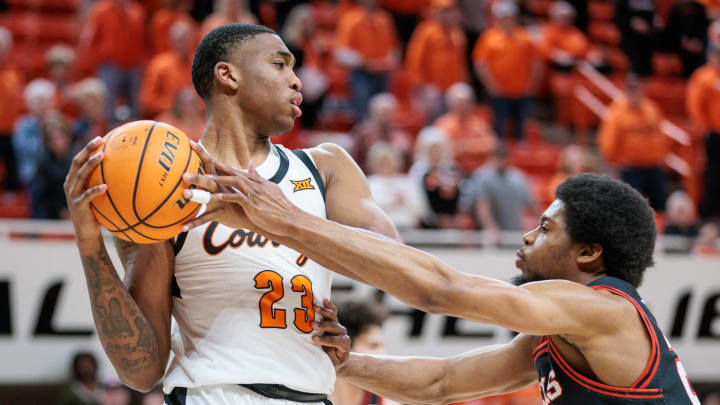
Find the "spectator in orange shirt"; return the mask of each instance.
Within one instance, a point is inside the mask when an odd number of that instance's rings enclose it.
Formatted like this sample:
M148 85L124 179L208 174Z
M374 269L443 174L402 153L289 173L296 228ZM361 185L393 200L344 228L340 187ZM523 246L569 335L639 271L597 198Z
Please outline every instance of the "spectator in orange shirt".
M257 17L248 10L247 0L215 0L214 12L205 18L201 27L201 37L205 36L211 31L223 25L234 23L241 23L258 24Z
M526 30L517 24L518 9L514 2L505 0L494 3L491 9L495 22L494 26L481 35L473 51L475 69L490 97L490 103L494 113L494 129L497 135L503 137L506 119L511 115L515 116L516 138L521 139L524 133L526 119L531 114L532 100L540 78L541 66L534 46Z
M411 37L406 56L405 67L420 97L427 105L426 109L430 119L435 118L443 112L442 101L442 95L451 86L456 83L467 80L468 72L466 57L466 38L461 23L461 16L454 0L432 0L429 18L419 25Z
M114 118L114 112L117 101L121 93L127 98L130 110L130 119L137 118L139 113L138 96L140 89L142 66L145 60L145 13L141 5L132 0L98 0L89 10L86 23L81 34L80 49L79 53L88 55L97 71L97 75L107 86L109 94L106 104L106 114L110 119Z
M204 106L201 100L192 87L183 87L176 93L172 107L155 118L159 121L165 122L182 130L193 141L198 142L204 130L205 123Z
M0 112L0 157L5 167L5 177L3 181L2 191L18 191L21 187L18 178L16 158L11 140L14 125L21 112L22 100L21 96L22 88L21 77L19 71L9 64L8 58L12 47L13 38L11 32L4 27L0 27Z
M619 170L621 179L649 198L650 206L659 211L664 211L666 198L666 181L663 164L668 148L667 140L660 130L660 124L663 118L659 109L655 103L644 95L641 83L635 74L628 74L626 80L626 96L615 101L611 104L602 120L598 133L598 141L600 152L606 160Z
M341 63L351 69L350 84L355 112L358 118L363 118L367 113L369 100L374 95L386 91L389 73L397 67L399 62L398 43L394 23L389 13L379 8L378 0L356 0L358 6L345 12L337 27L335 58Z
M551 6L549 11L550 21L541 28L541 34L539 44L539 51L552 65L555 70L566 71L571 70L579 60L590 59L592 63L597 64L601 63L601 56L584 33L573 25L576 13L573 7L567 1L555 1Z
M172 26L170 34L171 50L155 56L150 62L144 74L140 97L143 116L149 118L153 118L170 108L179 89L192 84L190 73L192 64L193 54L192 48L194 40L192 26L184 21L178 21Z
M467 83L457 83L448 89L446 96L449 112L439 118L434 125L445 131L453 151L455 160L465 176L471 175L476 169L482 165L497 146L497 138L487 120L476 113L473 89Z
M151 25L151 33L153 50L153 56L170 50L170 31L172 26L178 21L183 21L192 27L193 33L193 46L196 46L198 40L196 23L190 15L189 11L192 5L189 0L167 0L166 7L160 9L152 16Z
M705 217L716 216L720 217L720 47L711 47L708 56L708 63L696 70L689 80L687 88L687 109L696 126L704 133L704 137L706 157L706 163L703 201L701 205L701 215Z
M563 151L560 160L558 170L549 181L543 191L543 200L552 202L555 198L555 191L560 184L568 178L574 176L587 172L594 171L586 151L579 145L573 144L566 147Z

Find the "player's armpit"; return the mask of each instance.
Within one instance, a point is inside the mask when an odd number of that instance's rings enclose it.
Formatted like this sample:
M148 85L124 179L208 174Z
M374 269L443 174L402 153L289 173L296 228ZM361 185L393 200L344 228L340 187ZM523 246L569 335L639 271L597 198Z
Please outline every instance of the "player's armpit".
M329 143L324 143L309 151L317 166L325 183L326 193L326 211L328 219L345 225L371 231L399 241L400 237L390 219L374 201L365 176L362 171L349 154L340 146Z
M454 357L442 358L380 356L352 354L350 361L338 371L338 377L346 379L356 385L387 398L410 404L446 404L516 391L537 381L537 374L533 366L532 351L537 344L538 338L533 336L519 335L507 344L483 347Z

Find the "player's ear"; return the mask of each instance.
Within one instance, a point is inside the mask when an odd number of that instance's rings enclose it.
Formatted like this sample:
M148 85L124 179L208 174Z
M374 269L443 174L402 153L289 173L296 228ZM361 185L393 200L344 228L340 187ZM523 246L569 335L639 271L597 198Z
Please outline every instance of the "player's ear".
M215 79L222 89L226 91L234 92L238 90L239 87L240 75L237 69L229 63L225 62L218 62L214 68L214 73Z
M580 246L576 260L579 268L584 272L595 273L604 269L604 263L602 254L603 252L603 247L599 244L585 244Z

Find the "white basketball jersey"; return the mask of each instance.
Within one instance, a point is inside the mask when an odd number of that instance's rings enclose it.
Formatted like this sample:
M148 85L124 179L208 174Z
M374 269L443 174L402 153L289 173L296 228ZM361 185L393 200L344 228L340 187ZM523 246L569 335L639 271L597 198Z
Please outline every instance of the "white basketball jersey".
M164 380L164 389L167 394L175 387L196 387L217 384L281 384L296 390L312 393L331 393L335 379L334 367L324 351L312 342L313 303L321 305L324 298L330 298L331 272L297 252L256 233L212 222L179 235L175 243L176 254L173 287L173 307L172 356ZM295 153L279 145L271 145L269 156L257 169L260 175L279 185L287 197L301 209L322 218L326 217L322 179L310 157L302 151Z

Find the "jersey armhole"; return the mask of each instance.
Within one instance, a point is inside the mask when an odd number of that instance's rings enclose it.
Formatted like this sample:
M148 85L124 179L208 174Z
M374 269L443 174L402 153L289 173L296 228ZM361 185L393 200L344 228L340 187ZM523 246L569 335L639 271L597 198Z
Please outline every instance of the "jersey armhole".
M325 200L325 189L322 177L320 174L318 169L311 156L302 149L297 149L292 151L307 167L310 171L313 177L318 185L318 188L324 200Z

